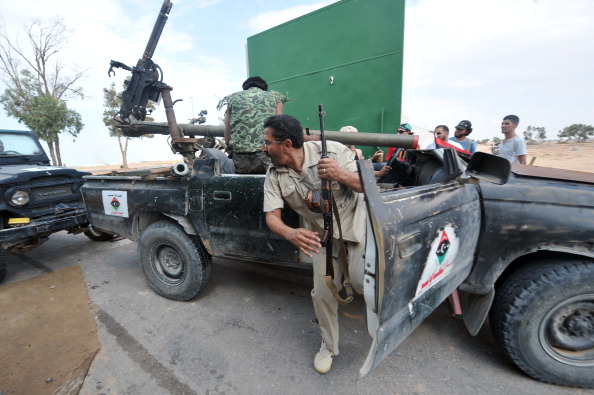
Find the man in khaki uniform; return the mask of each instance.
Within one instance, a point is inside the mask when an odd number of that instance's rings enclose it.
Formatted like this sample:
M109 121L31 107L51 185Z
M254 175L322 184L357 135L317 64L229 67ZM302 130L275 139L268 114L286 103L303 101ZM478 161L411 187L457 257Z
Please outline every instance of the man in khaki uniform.
M323 233L323 214L309 211L303 199L308 190L321 190L321 179L332 180L332 189L340 219L343 239L348 253L348 267L353 288L359 293L363 293L364 255L366 223L366 214L360 181L352 151L342 144L329 141L326 146L330 158L321 159L321 142L317 141L304 142L302 126L297 119L289 115L277 115L268 118L264 124L264 143L262 149L271 157L271 165L268 170L264 187L264 210L268 227L274 232L292 243L302 252L313 259L314 287L311 293L316 316L319 322L322 334L322 344L314 359L314 367L320 374L330 371L333 356L338 355L339 328L338 324L337 301L325 283L323 277L326 273L326 253L322 248L320 238ZM285 202L302 217L305 228L293 228L285 224L281 218L281 211ZM339 228L334 214L334 234L333 247L335 283L339 290L341 286L342 271L337 259L339 248Z

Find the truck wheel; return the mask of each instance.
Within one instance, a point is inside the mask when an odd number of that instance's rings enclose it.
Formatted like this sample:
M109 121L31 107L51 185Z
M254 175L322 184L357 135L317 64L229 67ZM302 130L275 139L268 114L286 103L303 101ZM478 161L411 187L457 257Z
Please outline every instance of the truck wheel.
M6 254L5 250L1 247L0 248L0 282L3 280L6 274L7 269Z
M210 277L211 265L211 258L202 244L197 238L187 235L180 226L169 221L160 221L152 224L143 231L138 242L138 247L141 268L151 287L159 294L169 299L187 301L199 294L206 286Z
M585 388L594 388L594 262L586 260L569 260L561 261L550 259L520 269L508 277L505 282L497 287L496 294L490 317L492 330L508 356L519 368L535 379L554 384Z
M88 225L88 230L84 232L85 236L94 241L107 241L112 240L115 236L114 234L106 233L93 228L91 225Z

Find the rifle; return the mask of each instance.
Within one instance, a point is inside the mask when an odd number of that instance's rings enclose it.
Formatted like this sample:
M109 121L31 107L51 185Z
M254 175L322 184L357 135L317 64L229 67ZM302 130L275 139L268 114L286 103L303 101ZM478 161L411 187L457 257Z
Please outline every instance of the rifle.
M332 193L332 184L330 180L322 179L321 202L320 206L323 216L324 228L321 243L326 250L326 274L324 277L325 283L339 303L344 304L351 302L353 298L353 292L349 274L346 253L346 247L342 238L342 233L338 211L336 212L337 222L340 234L340 247L339 260L341 265L344 278L343 285L346 292L346 298L341 298L334 282L333 253L333 205L334 199ZM326 141L324 134L324 127L323 118L325 115L322 104L319 104L320 133L321 147L322 149L321 158L329 158Z
M126 88L123 94L122 101L122 105L119 112L115 118L119 123L130 124L130 115L140 121L144 120L147 114L146 106L149 100L154 102L158 102L160 98L160 92L158 88L162 81L163 74L161 68L151 60L153 55L173 4L168 0L164 0L163 4L161 8L142 57L133 68L121 62L117 61L111 60L108 76L115 75L114 68L121 68L132 72L132 77L124 82Z
M157 103L162 96L168 125L169 133L171 137L171 151L183 155L190 169L192 166L198 144L198 140L194 138L186 138L180 130L176 120L173 108L174 103L171 98L171 92L172 88L162 81L163 72L159 66L151 60L173 4L169 0L164 0L142 57L133 68L117 61L111 60L108 75L115 75L114 68L121 68L132 72L131 78L124 83L126 87L122 97L122 105L118 113L114 118L118 123L118 127L122 128L124 135L128 136L128 130L127 126L131 124L130 115L138 121L144 120L147 114L146 106L149 100Z
M321 194L322 200L320 206L323 214L324 224L324 231L321 240L322 246L326 247L327 257L327 271L330 270L333 274L332 257L333 220L332 205L332 186L329 180L324 179L320 182L322 187ZM329 158L326 140L324 134L324 124L323 119L325 115L322 104L319 104L320 138L322 151L321 158ZM329 257L330 266L328 266L328 259Z

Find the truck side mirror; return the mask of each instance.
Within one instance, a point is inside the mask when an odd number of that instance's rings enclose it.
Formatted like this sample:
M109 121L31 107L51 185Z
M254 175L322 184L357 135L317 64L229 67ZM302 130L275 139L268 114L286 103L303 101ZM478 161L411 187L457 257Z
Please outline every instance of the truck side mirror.
M482 152L475 152L472 156L466 170L466 175L472 177L492 183L502 185L506 183L509 177L511 170L511 164L507 159Z

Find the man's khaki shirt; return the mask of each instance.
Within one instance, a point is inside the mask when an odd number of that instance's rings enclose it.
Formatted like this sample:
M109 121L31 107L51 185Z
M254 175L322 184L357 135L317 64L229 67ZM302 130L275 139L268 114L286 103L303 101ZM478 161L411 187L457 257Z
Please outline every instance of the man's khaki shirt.
M286 166L275 167L272 163L268 170L264 186L264 213L284 208L285 202L305 220L308 229L315 231L322 235L323 227L323 215L309 210L303 200L306 192L310 190L321 191L321 181L317 175L317 165L321 155L321 142L317 141L304 142L304 163L301 175ZM332 188L341 223L343 239L354 242L365 242L366 216L363 194L354 191L346 186L334 181L332 184ZM347 147L339 143L327 141L328 156L338 162L339 166L349 171L356 172L357 168L352 151ZM339 239L339 228L334 214L334 238Z

